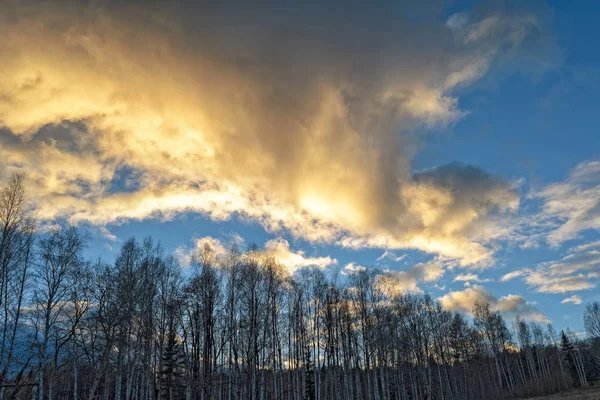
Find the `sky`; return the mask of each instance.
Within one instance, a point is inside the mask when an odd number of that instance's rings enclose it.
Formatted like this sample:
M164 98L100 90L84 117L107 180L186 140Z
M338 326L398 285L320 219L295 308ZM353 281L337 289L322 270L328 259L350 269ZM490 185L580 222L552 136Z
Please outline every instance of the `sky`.
M517 314L528 320L583 331L583 305L600 299L600 139L598 124L600 104L600 54L591 43L600 33L596 19L600 4L573 1L485 2L318 2L120 2L76 1L46 2L9 0L0 4L0 181L23 172L42 228L67 220L90 234L86 255L112 261L126 238L151 236L179 258L183 271L189 270L189 256L206 241L219 251L257 244L293 272L308 265L342 277L364 268L379 268L393 290L430 294L448 309L469 314L475 302L485 300L511 321Z

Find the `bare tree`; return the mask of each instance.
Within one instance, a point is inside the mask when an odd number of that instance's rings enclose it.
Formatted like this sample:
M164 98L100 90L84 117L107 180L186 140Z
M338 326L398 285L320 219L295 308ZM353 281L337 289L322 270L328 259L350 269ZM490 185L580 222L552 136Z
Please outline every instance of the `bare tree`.
M586 331L590 336L595 337L600 337L600 302L594 302L586 305L584 313L584 324Z
M32 210L25 194L24 179L23 175L13 175L5 186L0 189L0 399L4 398L4 384L9 374L13 373L14 355L22 322L25 303L25 296L30 273L30 268L34 258L33 249L35 222ZM20 376L27 367L31 357L20 361L20 365L16 366L21 370Z
M86 238L74 227L64 224L40 235L35 247L32 212L26 200L22 177L16 175L2 190L0 200L0 318L0 398L86 398L90 400L242 400L367 399L382 400L518 398L547 394L583 385L600 376L599 303L587 305L584 317L588 338L580 338L568 332L558 335L553 329L516 317L510 329L500 313L486 303L474 306L472 323L462 315L450 312L428 294L395 293L384 289L380 271L369 269L343 277L310 266L291 274L267 253L252 245L244 254L234 248L224 256L206 244L193 257L191 271L181 271L176 259L150 238L126 240L113 263L84 261L82 253Z
M53 229L40 240L37 260L34 275L36 288L33 300L34 305L33 320L36 331L35 340L38 362L38 394L39 400L43 400L46 388L48 389L48 398L52 399L53 387L52 382L46 382L45 379L53 359L55 368L57 367L61 349L72 335L73 326L68 323L73 321L68 315L73 312L78 313L80 305L73 302L78 294L72 290L77 284L77 279L80 275L80 268L84 265L81 253L85 243L85 239L74 226L63 225ZM50 340L55 336L55 346L50 349Z

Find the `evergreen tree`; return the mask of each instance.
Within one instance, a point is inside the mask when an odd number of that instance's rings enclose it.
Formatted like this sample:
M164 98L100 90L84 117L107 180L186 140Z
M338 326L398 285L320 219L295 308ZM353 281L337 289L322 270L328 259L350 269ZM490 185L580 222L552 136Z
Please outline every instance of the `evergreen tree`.
M579 385L579 380L578 376L576 360L574 355L575 353L575 348L571 341L565 333L561 330L561 349L562 361L567 368L566 369L569 373L575 385Z
M313 365L311 360L310 349L306 349L306 379L305 394L304 398L308 400L315 400L314 384L314 370Z
M160 396L161 400L172 400L181 397L180 389L182 388L180 380L182 376L183 353L178 339L172 311L169 314L169 324L166 338L166 342L162 359L161 381Z

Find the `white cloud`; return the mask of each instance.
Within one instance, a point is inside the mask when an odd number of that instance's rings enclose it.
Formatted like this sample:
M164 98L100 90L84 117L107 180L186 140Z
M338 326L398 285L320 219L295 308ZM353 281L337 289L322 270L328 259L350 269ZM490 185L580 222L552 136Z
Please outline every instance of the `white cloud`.
M394 252L389 250L385 250L376 260L377 261L381 261L388 260L396 262L399 262L403 260L407 257L407 254L403 254L399 256L395 253Z
M543 204L541 213L535 217L536 223L545 227L549 230L547 237L548 242L555 247L566 241L577 238L581 232L589 230L599 230L600 224L600 161L586 161L575 166L567 179L563 182L550 185L537 192L531 194L532 198L542 199Z
M477 274L469 273L463 273L465 274L460 274L455 277L453 281L475 282L488 282L492 280L488 279L481 279Z
M304 251L300 250L295 251L291 249L288 242L280 237L266 242L263 250L265 255L272 258L279 264L283 266L291 273L302 267L314 266L322 269L332 265L336 265L338 261L330 257L310 257L306 256ZM228 250L234 245L240 247L246 242L238 233L230 233L228 242L209 236L195 239L192 246L179 246L174 250L174 254L179 261L181 266L186 269L190 268L192 261L192 257L196 255L207 245L213 252L218 262L228 254Z
M503 282L511 280L524 275L527 273L527 270L523 269L521 270L516 270L508 273L502 276L500 280L501 281Z
M239 248L243 247L245 244L245 239L240 235L237 233L231 233L230 235L232 244L234 244Z
M426 263L419 263L405 270L399 271L385 270L378 278L379 284L391 295L404 292L413 292L417 293L422 291L417 284L424 282L435 282L444 275L445 271L444 267L440 261L436 260Z
M99 226L94 229L95 230L96 230L100 236L107 240L111 242L117 242L119 241L118 237L111 232L106 226Z
M548 318L531 303L526 301L522 296L511 294L498 298L481 286L475 285L462 291L449 292L438 299L444 308L452 311L456 311L471 315L474 308L477 303L488 303L493 311L500 311L507 319L511 320L518 315L527 320L542 322L549 322Z
M191 260L193 253L194 250L184 246L178 246L173 252L173 254L179 262L180 266L185 269L189 269L191 265Z
M532 287L538 292L551 293L563 293L591 289L597 286L600 270L600 241L596 241L576 246L569 249L568 254L559 260L555 261L540 263L535 269L524 269L513 272L504 276L501 280L504 281L517 277L522 277L525 283Z
M455 30L464 28L466 26L470 19L468 14L463 12L459 12L454 14L449 17L446 23L446 24L450 29Z
M566 276L552 274L543 270L541 271L533 271L526 276L524 280L527 284L535 288L536 291L546 293L562 293L585 290L595 287L595 283L590 282L588 278L581 274Z
M207 246L213 251L216 258L218 259L225 256L227 253L226 245L219 239L209 236L194 239L192 247L184 246L179 246L174 250L173 254L178 260L182 268L187 269L191 267L193 257L206 246Z
M578 295L573 295L562 300L561 303L562 304L570 303L577 304L581 304L582 302L582 300L580 296Z
M304 251L300 250L295 251L291 250L289 244L285 239L277 238L278 239L269 240L265 245L265 252L272 257L279 263L287 268L290 273L295 272L298 268L313 266L322 269L332 265L336 265L338 262L337 260L328 256L324 257L307 257Z
M361 272L367 270L367 268L354 262L349 262L351 263L346 264L342 270L341 273L344 275L352 275L352 274Z

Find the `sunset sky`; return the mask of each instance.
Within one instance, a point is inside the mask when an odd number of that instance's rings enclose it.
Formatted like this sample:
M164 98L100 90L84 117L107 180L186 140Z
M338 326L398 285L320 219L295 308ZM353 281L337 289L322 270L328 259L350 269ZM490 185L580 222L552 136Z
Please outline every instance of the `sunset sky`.
M126 238L152 235L188 269L190 253L207 240L219 251L256 242L292 271L312 265L343 277L360 268L380 268L400 290L429 293L447 308L469 313L475 302L485 299L510 320L516 316L582 332L584 303L600 299L600 98L599 3L578 1L482 2L414 1L336 2L227 2L42 2L9 0L0 3L0 182L22 171L42 229L64 219L91 233L87 255L112 261Z

